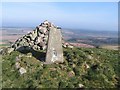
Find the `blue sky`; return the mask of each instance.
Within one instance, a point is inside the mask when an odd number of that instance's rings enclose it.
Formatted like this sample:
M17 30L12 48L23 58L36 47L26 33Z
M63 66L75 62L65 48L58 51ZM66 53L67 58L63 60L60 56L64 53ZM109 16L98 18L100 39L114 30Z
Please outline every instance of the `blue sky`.
M115 30L117 31L118 25L118 3L116 2L55 2L44 2L46 3L38 2L34 2L36 3L30 2L5 2L3 3L2 4L2 24L3 26L14 27L35 27L45 20L48 20L56 25L60 26L63 28L79 29L98 30L108 30L112 31Z

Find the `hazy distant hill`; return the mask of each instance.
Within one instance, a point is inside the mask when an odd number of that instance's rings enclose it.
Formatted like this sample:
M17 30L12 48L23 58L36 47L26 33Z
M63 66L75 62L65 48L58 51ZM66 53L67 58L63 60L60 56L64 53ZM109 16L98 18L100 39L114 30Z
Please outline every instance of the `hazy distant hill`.
M95 46L108 45L118 45L118 32L116 31L101 31L89 30L85 30L79 29L81 30L67 29L63 29L63 35L66 41L80 43L82 43Z
M62 33L64 40L69 41L67 42L81 43L95 46L96 47L100 47L105 46L106 48L106 44L108 47L108 45L117 46L118 44L118 32L116 31L99 31L91 30L75 29L68 29L62 28ZM13 27L15 28L11 27L13 28L4 27L6 28L2 28L2 36L0 36L4 39L2 40L0 40L0 44L3 43L3 44L8 46L11 43L15 42L17 38L19 38L28 33L32 31L34 29L32 28L20 28L22 27L17 28Z
M79 37L85 36L88 37L86 36L97 37L118 37L118 31L111 31L103 30L105 31L101 30L101 31L96 30L92 30L78 29L64 29L63 27L63 31L67 32L71 32L77 35L79 35Z

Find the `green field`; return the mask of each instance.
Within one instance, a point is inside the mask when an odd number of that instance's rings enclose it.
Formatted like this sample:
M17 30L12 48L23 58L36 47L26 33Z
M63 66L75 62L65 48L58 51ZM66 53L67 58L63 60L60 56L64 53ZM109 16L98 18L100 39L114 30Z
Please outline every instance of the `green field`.
M42 54L37 54L36 52L36 56L29 57L32 55L31 53L23 54L19 52L15 51L10 54L3 55L2 64L2 82L3 88L77 88L81 86L79 85L84 85L81 87L86 88L120 88L120 76L119 78L120 72L120 62L118 58L118 56L120 53L119 51L115 50L98 49L94 48L91 49L87 48L72 48L74 49L67 48L65 49L64 47L64 59L65 59L64 63L58 64L44 65L43 62L35 58L38 57L43 57ZM21 67L25 68L27 72L21 75L19 72L19 70L15 68L16 58L16 57L21 56L19 62Z
M2 48L10 46L11 45L5 44L0 44L0 48Z

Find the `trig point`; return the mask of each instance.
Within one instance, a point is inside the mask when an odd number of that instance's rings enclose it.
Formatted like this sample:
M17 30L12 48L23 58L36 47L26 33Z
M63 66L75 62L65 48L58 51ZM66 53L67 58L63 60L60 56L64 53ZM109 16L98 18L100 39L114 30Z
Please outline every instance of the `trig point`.
M50 27L50 29L48 37L48 44L47 48L46 57L45 63L47 64L58 63L62 63L63 61L63 55L62 42L62 38L60 29L58 29L54 27Z

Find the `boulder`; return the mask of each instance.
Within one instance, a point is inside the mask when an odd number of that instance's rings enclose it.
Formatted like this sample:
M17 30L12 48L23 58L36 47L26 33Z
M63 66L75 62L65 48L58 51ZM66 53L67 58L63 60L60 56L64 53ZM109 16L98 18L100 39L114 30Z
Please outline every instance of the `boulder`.
M16 69L19 69L20 68L20 64L21 63L17 62L15 64Z
M13 50L14 52L14 48L8 48L7 54L8 52L10 54Z
M40 31L43 35L44 34L48 31L47 30L44 26L44 28L41 28Z
M25 70L22 66L19 70L19 71L21 75L27 72L26 69Z
M37 44L36 46L35 44L32 48L35 50L39 49L38 48Z
M16 61L20 61L20 59L17 55L16 60Z
M37 37L35 41L35 44L37 44L43 41L43 38L41 37Z
M94 58L90 55L88 55L87 58L91 60Z
M82 84L78 84L79 88L83 88L85 86Z

